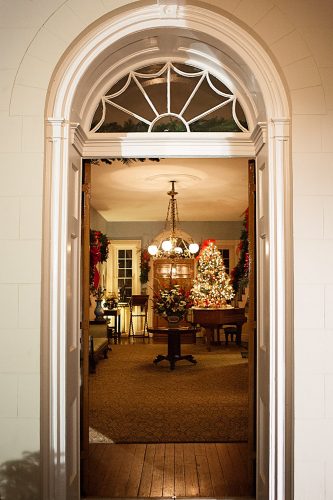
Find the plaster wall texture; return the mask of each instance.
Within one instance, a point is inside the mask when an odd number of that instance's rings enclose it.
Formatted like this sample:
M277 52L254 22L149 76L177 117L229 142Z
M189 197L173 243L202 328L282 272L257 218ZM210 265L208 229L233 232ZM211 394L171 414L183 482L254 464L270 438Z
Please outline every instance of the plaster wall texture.
M292 142L295 272L295 500L328 500L333 498L333 401L333 367L330 357L333 347L333 268L331 260L333 253L333 7L331 0L251 0L207 0L206 5L221 9L257 37L272 55L284 78L289 91L292 113ZM52 71L66 48L88 25L111 10L134 2L123 0L13 0L3 0L0 9L0 43L2 50L0 61L0 226L0 262L0 401L0 464L22 458L23 452L39 452L39 355L40 327L41 237L44 134L44 106Z

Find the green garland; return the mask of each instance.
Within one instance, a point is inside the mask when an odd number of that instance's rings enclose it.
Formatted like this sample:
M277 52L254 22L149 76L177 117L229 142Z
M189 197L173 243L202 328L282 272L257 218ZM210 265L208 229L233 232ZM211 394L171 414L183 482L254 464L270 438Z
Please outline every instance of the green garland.
M241 130L236 123L233 118L228 119L215 117L208 119L200 119L190 125L191 132L240 132ZM122 125L116 122L106 123L102 124L96 133L132 132L148 132L148 125L142 122L134 123L132 119L128 119ZM172 117L168 122L159 123L154 126L153 132L186 132L186 128L183 122ZM241 121L242 126L247 129L247 125L246 121ZM92 128L96 125L92 124Z
M248 229L248 208L244 213L244 217L243 226L240 237L240 241L237 249L239 253L239 259L237 264L232 270L230 274L231 282L235 292L236 293L248 284L249 272L249 252Z
M95 159L88 161L92 164L95 165L99 165L100 162L107 163L105 164L111 165L113 162L118 161L124 164L125 165L130 165L131 163L140 162L144 162L148 160L154 162L160 162L160 158L104 158L100 159Z

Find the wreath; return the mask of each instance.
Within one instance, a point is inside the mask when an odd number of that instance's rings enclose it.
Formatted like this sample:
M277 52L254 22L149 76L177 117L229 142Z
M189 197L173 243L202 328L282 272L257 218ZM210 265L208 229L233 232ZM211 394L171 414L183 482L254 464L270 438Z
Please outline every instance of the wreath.
M143 249L142 251L141 249L140 264L140 280L141 284L144 284L148 282L148 277L150 269L150 256L147 249Z
M97 263L102 263L107 261L109 250L109 240L106 234L104 234L100 231L94 230L90 230L90 286L92 290L97 290L99 285L100 276L97 267Z

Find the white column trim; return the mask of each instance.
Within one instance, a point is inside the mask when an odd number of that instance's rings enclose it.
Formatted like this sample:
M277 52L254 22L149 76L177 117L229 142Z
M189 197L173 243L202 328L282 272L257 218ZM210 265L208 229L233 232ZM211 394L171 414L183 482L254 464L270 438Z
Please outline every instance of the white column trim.
M264 126L255 128L255 145L250 133L202 133L198 132L192 133L179 133L175 132L165 133L131 133L99 134L100 138L94 134L86 134L79 124L74 131L72 143L78 152L84 157L88 158L130 156L145 157L148 153L148 157L182 157L185 149L191 148L193 155L198 157L202 156L202 148L209 147L211 156L222 157L254 157L259 144L264 144ZM173 147L170 153L170 143Z
M68 123L63 119L47 118L46 123L46 155L45 162L52 162L52 170L46 170L44 182L45 188L51 197L44 197L43 244L43 267L47 261L47 273L44 268L42 284L42 308L41 385L41 461L48 463L48 468L42 467L43 476L42 497L46 499L55 499L66 498L66 474L64 460L66 448L66 426L64 409L66 405L66 351L65 347L66 333L66 276L67 262L66 258L67 212L67 169L61 167L68 164L68 150L69 128Z
M270 500L287 499L293 498L293 487L291 475L286 466L291 467L290 457L293 453L293 443L286 440L287 430L286 426L291 424L293 417L292 390L286 391L286 383L293 386L292 373L292 368L286 364L287 354L286 349L292 350L293 346L287 338L287 332L293 332L293 294L292 251L293 246L292 229L292 199L291 184L287 182L290 170L290 120L285 118L275 118L268 123L269 145L270 206L271 269L270 295L271 299L270 309L271 325L270 340L271 344L270 355L270 459Z

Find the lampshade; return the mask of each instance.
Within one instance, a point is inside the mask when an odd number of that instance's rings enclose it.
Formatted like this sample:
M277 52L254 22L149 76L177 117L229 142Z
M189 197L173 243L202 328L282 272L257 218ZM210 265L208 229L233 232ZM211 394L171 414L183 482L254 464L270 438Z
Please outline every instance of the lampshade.
M158 247L156 245L152 244L153 245L148 246L148 253L153 256L155 256L156 255L158 251Z
M151 245L149 245L148 250L149 254L156 258L170 257L191 258L199 251L199 245L193 241L191 236L183 231L179 227L179 220L177 202L175 196L178 194L175 190L175 181L170 181L172 185L171 190L167 193L170 197L164 230L156 237Z
M161 245L162 249L166 252L170 252L172 248L172 242L169 240L164 240Z
M199 249L199 245L196 243L190 243L189 246L189 250L191 254L193 254L197 253Z

